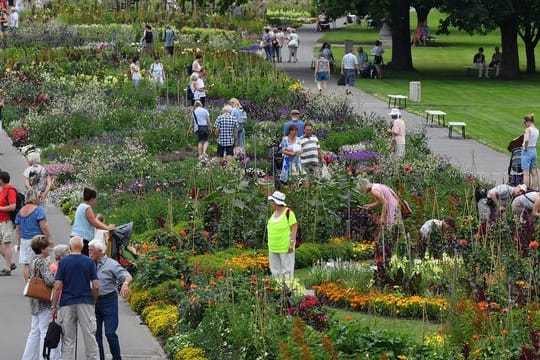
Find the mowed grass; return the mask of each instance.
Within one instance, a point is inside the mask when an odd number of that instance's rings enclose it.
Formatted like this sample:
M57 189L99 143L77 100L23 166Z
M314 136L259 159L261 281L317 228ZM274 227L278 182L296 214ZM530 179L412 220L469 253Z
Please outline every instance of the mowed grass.
M386 101L387 94L396 94L409 95L409 81L421 81L422 102L418 103L408 103L408 109L423 115L426 109L434 109L446 111L448 121L463 121L467 123L467 135L500 151L506 151L506 146L511 139L523 133L522 116L528 113L540 114L540 75L523 74L519 80L507 80L478 78L477 73L470 77L466 76L465 66L471 65L473 56L479 46L484 47L487 61L491 59L494 47L500 45L500 35L497 30L485 36L477 35L471 36L463 32L453 30L450 35L437 35L435 47L412 47L413 64L415 68L415 72L399 72L383 69L383 79L379 81L363 79L356 83L357 87ZM354 40L356 45L364 45L364 50L369 54L378 35L375 30L367 29L363 26L354 25L327 33L320 41L328 41L335 44L342 44L345 38ZM439 13L431 12L429 18L430 28L435 31L438 21L443 16ZM520 67L525 70L524 45L519 41ZM339 61L343 55L343 49L334 45L333 50L335 57ZM386 47L384 57L387 62L391 60L391 48ZM416 26L416 13L411 13L411 28ZM536 58L540 58L538 48Z

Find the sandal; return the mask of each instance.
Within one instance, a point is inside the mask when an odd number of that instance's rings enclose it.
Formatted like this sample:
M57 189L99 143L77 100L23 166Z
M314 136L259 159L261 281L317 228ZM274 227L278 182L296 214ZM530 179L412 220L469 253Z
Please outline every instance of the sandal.
M11 275L11 271L6 269L4 269L0 271L0 276L9 276Z

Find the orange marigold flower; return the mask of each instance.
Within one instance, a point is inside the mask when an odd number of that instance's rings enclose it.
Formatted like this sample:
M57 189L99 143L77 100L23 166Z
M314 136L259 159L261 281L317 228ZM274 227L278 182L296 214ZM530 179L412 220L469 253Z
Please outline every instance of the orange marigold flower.
M529 248L534 249L538 248L539 247L539 243L535 240L531 241L529 244Z
M472 336L472 339L475 340L479 340L480 338L480 336L475 334L475 335Z
M350 321L354 318L352 316L348 315L349 316L345 316L344 320L349 321Z
M508 335L510 331L507 329L502 329L501 332L502 335Z

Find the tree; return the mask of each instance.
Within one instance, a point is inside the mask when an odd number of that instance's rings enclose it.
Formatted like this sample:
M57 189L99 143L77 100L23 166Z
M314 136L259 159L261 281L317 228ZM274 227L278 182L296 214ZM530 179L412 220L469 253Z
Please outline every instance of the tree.
M440 0L412 0L411 2L411 6L414 7L417 14L417 23L426 22L428 17L428 15L432 8L435 8L439 6L441 2Z
M516 9L518 13L519 23L518 33L525 45L526 59L527 64L526 69L527 73L536 73L535 54L535 49L540 39L540 0L523 0L521 1L516 1Z
M452 25L471 34L476 33L484 34L498 27L501 33L501 41L503 52L503 59L502 76L508 79L514 79L518 77L519 73L519 62L517 38L518 30L518 18L514 2L523 0L443 0L440 9L448 14L447 18L443 20L439 27L439 31L447 33L450 26Z

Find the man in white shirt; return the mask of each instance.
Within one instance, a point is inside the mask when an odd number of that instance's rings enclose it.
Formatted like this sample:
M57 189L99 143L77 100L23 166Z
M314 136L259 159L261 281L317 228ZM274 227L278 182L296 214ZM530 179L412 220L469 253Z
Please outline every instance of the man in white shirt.
M352 49L348 49L342 60L341 69L341 74L345 76L345 83L347 87L354 86L356 76L359 70L359 65L357 57L352 53ZM347 89L347 94L351 93L350 89Z
M17 10L13 7L11 9L11 13L9 17L9 27L11 32L13 32L17 30L19 26L19 15Z

